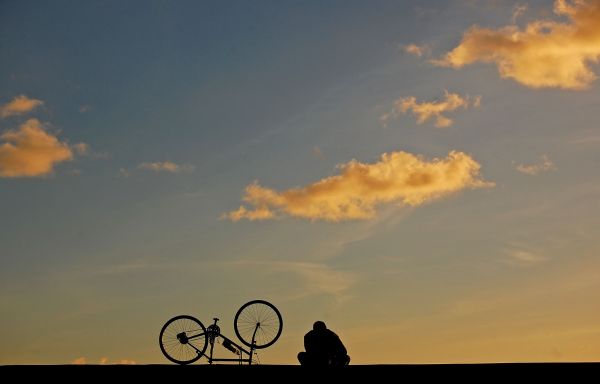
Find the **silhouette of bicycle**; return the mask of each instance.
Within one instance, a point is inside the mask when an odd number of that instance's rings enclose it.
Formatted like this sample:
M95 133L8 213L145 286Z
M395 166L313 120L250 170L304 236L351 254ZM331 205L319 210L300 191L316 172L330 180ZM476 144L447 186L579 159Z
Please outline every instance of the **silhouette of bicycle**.
M274 305L264 300L254 300L243 304L234 317L234 329L239 340L250 349L248 350L241 346L222 334L218 325L219 318L213 318L214 323L205 328L200 320L188 315L177 316L167 321L160 331L159 340L160 349L167 359L178 364L189 364L198 360L203 356L208 359L209 364L219 361L224 362L235 362L252 364L255 350L266 348L275 343L282 333L283 320L280 313ZM213 358L214 343L222 338L222 346L238 356L237 358ZM208 354L205 350L210 346Z

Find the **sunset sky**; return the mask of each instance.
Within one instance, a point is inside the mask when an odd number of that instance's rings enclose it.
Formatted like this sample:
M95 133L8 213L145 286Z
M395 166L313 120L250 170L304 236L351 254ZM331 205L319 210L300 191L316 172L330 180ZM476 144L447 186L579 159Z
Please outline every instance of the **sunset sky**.
M314 321L322 320L340 336L355 364L563 361L600 361L600 41L600 0L512 1L478 0L402 1L39 1L0 1L0 364L66 364L169 363L159 350L158 335L163 324L174 315L190 314L208 325L216 315L226 336L234 337L233 318L239 306L252 299L265 299L277 306L284 317L282 338L258 355L264 364L293 364Z

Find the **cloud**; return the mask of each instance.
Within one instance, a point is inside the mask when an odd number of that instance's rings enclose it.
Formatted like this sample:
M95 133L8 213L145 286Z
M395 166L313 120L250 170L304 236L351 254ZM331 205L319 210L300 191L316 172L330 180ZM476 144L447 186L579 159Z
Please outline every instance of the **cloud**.
M87 359L84 357L81 357L77 358L72 361L71 360L71 364L79 365L83 365L87 364Z
M525 249L519 249L515 248L504 250L508 258L505 262L511 265L522 266L529 266L540 263L547 259L539 252Z
M78 110L79 110L79 113L83 114L89 112L91 110L91 106L87 105L81 105Z
M555 164L551 161L547 155L543 155L541 158L539 163L527 165L521 164L517 165L516 168L519 172L530 175L536 175L542 172L556 170Z
M231 263L234 265L246 268L252 267L278 274L285 273L292 273L300 276L304 283L304 289L298 290L299 294L294 297L296 299L309 296L325 294L333 297L339 302L344 301L350 297L347 292L356 283L357 279L356 275L351 272L341 271L335 270L328 266L320 263L283 261L255 261L241 260Z
M178 164L168 161L163 162L159 162L145 163L138 165L138 169L150 170L157 172L169 172L174 173L187 172L191 172L194 170L194 166L190 164Z
M84 155L88 153L89 151L89 145L85 143L77 143L71 146L79 155Z
M404 46L403 45L402 50L407 53L418 57L422 57L424 55L428 55L430 51L430 49L428 45L423 45L409 44Z
M412 114L417 117L417 123L422 124L428 120L435 118L435 126L441 128L449 127L454 123L451 119L443 115L443 113L453 111L459 108L467 109L469 107L479 107L481 104L481 96L477 96L471 99L468 95L464 97L454 93L450 93L446 90L444 94L444 100L440 101L426 102L418 103L415 97L412 96L398 99L394 102L391 110L380 117L380 122L386 127L389 120L397 118L402 113L406 113L412 110Z
M67 143L59 141L57 137L49 133L44 130L40 121L36 119L29 119L16 130L9 130L0 135L0 140L5 142L0 144L0 177L32 177L48 175L53 172L55 166L60 163L65 161L69 161L73 159L73 152Z
M246 187L243 199L251 208L243 205L237 210L224 214L223 218L238 221L242 219L255 220L273 219L285 215L307 219L335 222L350 220L371 219L376 215L376 206L388 203L415 206L443 197L467 188L491 187L495 184L481 180L479 175L480 165L470 156L462 152L453 151L445 158L428 161L420 156L400 151L383 154L377 163L367 164L353 160L339 166L342 174L325 178L304 187L293 188L280 192L260 186L256 181Z
M316 146L315 145L312 149L312 153L314 157L321 158L324 156L323 152L320 147Z
M88 364L88 360L87 358L82 356L72 361L71 364L79 365L83 365ZM135 365L136 361L129 359L122 359L117 362L113 364L131 365ZM101 365L105 365L110 363L109 358L107 357L101 357L98 364Z
M510 78L526 86L533 88L546 88L551 87L574 90L587 89L597 77L589 65L597 63L600 56L600 0L554 0L554 14L567 18L566 22L551 20L536 20L529 22L522 30L513 25L497 29L492 29L473 26L465 32L459 45L438 60L433 60L432 63L457 69L476 62L495 63L502 78Z
M512 24L516 24L518 18L522 16L527 10L529 5L525 4L515 4L513 7L511 20Z
M38 107L43 105L43 101L35 99L31 99L24 95L18 95L13 100L6 104L0 106L0 117L5 118L14 115L19 115L27 113Z
M130 177L131 174L130 173L127 169L121 167L117 173L117 177L122 178L126 178Z

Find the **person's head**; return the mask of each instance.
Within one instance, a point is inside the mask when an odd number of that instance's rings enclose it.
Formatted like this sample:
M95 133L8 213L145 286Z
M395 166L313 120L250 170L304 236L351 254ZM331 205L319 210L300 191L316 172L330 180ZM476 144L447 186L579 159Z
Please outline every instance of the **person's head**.
M313 325L313 330L317 331L321 331L327 329L326 324L322 321L316 321Z

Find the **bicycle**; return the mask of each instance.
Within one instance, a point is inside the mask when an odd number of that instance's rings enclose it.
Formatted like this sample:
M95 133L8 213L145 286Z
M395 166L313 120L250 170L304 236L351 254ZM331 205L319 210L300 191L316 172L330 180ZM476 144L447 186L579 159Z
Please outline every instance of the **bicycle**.
M187 315L176 316L167 321L160 331L159 340L160 349L167 359L177 364L191 364L203 357L207 357L209 365L215 362L235 362L252 364L255 350L266 348L274 344L281 335L283 323L279 310L272 304L264 300L252 300L241 306L234 318L234 329L239 340L250 349L246 349L221 333L220 328L217 324L218 318L213 318L213 323L206 328L201 321L194 317ZM214 344L219 338L223 339L221 345L239 357L236 358L213 358ZM210 346L208 355L205 351Z

